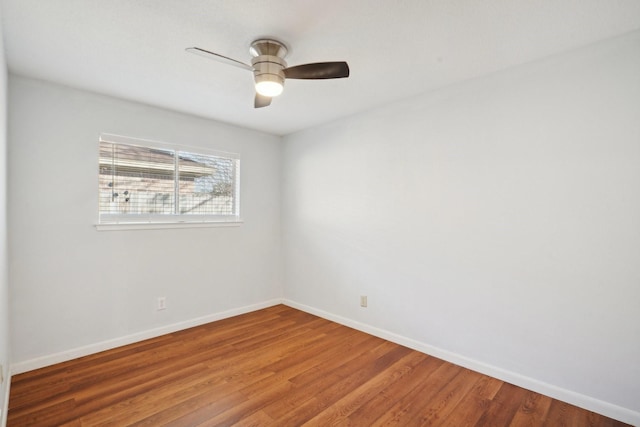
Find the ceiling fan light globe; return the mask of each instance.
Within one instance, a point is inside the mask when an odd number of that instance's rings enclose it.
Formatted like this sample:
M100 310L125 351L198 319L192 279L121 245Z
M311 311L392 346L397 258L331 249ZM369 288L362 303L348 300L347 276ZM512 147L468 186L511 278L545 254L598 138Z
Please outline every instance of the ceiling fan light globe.
M264 96L270 97L274 97L280 95L283 91L283 86L280 82L271 80L263 80L256 83L255 87L257 93Z

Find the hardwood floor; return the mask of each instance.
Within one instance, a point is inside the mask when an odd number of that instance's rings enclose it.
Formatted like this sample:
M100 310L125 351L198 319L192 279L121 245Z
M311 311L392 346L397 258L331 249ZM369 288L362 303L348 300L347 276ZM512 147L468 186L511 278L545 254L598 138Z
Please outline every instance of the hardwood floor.
M386 425L491 426L621 426L625 424L457 366L412 350L288 307L280 305L14 376L12 380L7 426L229 426L318 426L337 425L370 426Z

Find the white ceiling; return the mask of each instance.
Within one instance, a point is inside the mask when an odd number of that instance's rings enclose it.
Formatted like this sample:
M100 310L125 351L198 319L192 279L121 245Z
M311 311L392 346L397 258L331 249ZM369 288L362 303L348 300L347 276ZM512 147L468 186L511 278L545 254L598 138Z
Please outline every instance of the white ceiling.
M640 0L241 0L1 0L6 55L10 72L206 117L280 135L293 132L460 81L640 29ZM310 62L347 60L351 69L351 78L319 81L287 80L283 95L275 99L269 108L253 109L253 75L248 71L184 52L186 47L197 46L249 63L249 43L263 36L277 37L291 48L286 59L290 66Z

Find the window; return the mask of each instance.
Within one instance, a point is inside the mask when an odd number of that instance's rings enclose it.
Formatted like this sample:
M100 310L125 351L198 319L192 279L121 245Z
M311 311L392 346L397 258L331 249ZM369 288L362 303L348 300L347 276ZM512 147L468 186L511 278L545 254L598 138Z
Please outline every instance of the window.
M99 143L99 224L188 223L239 222L239 178L240 158L235 154L214 152L200 149L184 150L166 144L112 135L102 134Z

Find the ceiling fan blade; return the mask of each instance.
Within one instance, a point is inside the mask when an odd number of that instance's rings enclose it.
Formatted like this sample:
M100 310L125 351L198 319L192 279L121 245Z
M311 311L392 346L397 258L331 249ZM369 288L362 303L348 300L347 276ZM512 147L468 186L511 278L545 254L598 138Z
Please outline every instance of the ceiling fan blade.
M260 108L265 107L270 105L271 103L272 98L261 95L257 93L256 92L254 103L254 108Z
M312 63L299 65L286 68L283 71L286 78L297 79L327 79L344 78L349 77L350 70L348 64L345 62L323 62L321 63Z
M253 72L253 67L240 61L212 52L196 47L185 48L187 52L195 54L206 58L215 60L219 61L245 69Z

